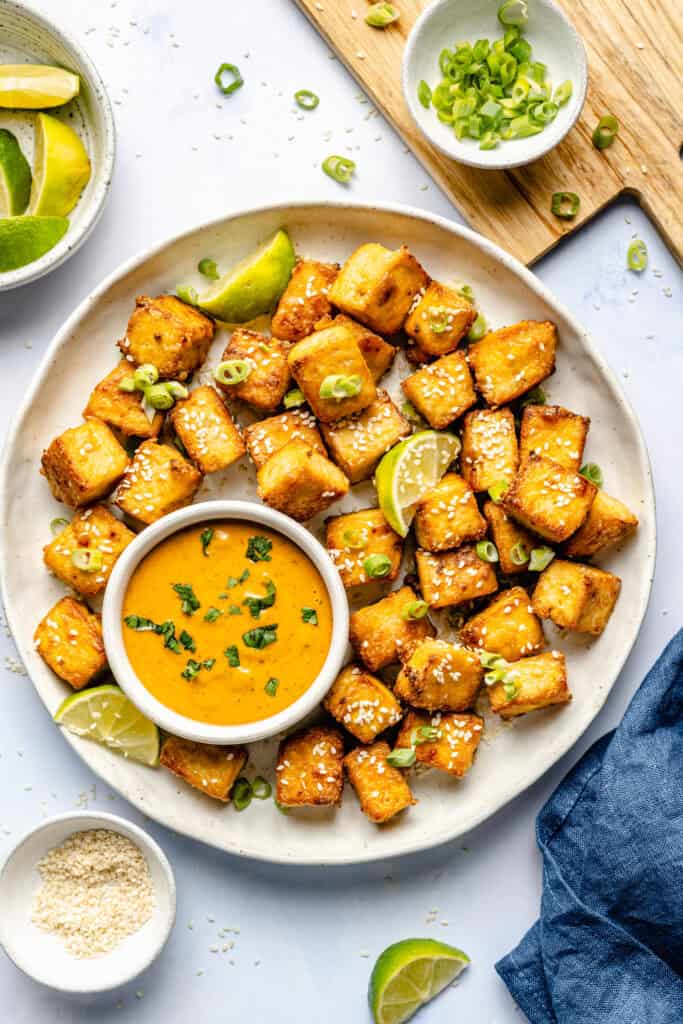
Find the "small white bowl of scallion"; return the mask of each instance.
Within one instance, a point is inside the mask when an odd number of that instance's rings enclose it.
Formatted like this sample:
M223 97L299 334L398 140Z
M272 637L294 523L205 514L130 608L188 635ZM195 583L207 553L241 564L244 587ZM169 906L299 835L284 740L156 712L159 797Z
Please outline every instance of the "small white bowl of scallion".
M564 137L579 117L586 95L588 71L584 42L561 10L549 0L436 0L417 20L405 46L402 71L404 97L417 126L438 149L459 162L486 169L506 169L530 163L552 150Z

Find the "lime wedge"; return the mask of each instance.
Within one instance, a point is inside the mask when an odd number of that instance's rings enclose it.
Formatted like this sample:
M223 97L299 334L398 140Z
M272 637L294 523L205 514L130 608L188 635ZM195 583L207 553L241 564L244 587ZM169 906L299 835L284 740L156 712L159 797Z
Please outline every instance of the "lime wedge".
M0 216L13 216L22 214L28 205L31 186L31 172L29 164L22 152L16 137L9 131L5 129L0 129Z
M368 997L375 1024L402 1024L413 1016L419 1008L432 999L455 980L470 963L469 957L462 951L437 940L416 938L400 941L388 947L379 957L371 975Z
M105 684L78 692L66 698L55 713L54 720L76 735L99 742L128 758L150 766L156 766L159 756L159 732L157 726L141 714L118 686Z
M80 85L79 76L58 67L26 64L14 65L0 65L0 108L25 109L38 109L63 105L78 94Z
M57 244L65 233L69 225L68 219L64 217L42 217L22 216L0 219L0 272L4 272L14 270L38 259Z
M90 162L82 141L70 126L48 114L40 113L36 117L34 175L29 209L28 213L43 216L65 216L73 209L90 177Z
M375 482L380 508L391 527L402 536L406 536L411 524L417 501L436 485L460 451L461 444L456 436L449 433L427 430L418 432L391 448L382 458L375 473Z
M220 320L229 323L245 323L261 315L271 312L287 285L296 261L294 247L286 231L280 229L271 239L260 246L256 251L225 274L209 289L197 299L198 306Z

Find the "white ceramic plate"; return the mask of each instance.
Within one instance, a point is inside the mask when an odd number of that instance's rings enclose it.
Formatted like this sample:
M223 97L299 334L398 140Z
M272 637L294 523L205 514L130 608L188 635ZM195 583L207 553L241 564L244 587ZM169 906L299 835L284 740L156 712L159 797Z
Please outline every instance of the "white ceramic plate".
M50 519L63 513L39 472L40 451L56 434L77 423L93 384L113 366L118 356L114 344L123 331L137 294L170 291L181 281L199 284L194 268L201 257L212 257L227 268L279 227L287 226L300 253L323 260L343 260L360 243L374 239L394 248L405 242L433 276L444 281L467 280L492 327L525 318L552 319L559 328L558 370L547 384L549 398L592 418L586 457L602 465L606 489L622 499L639 515L641 525L633 539L600 562L623 577L622 593L604 636L595 641L576 635L558 640L548 628L548 637L567 654L573 702L564 708L537 713L505 726L489 719L473 771L462 782L435 771L414 780L418 805L381 830L362 817L354 794L347 788L341 810L307 809L282 815L272 801L254 802L244 814L222 806L181 784L168 772L134 765L99 746L64 734L89 766L145 813L172 828L231 852L277 862L316 864L360 862L428 848L468 831L529 786L579 738L601 708L634 642L646 608L655 558L654 500L646 451L635 419L617 383L585 332L521 264L470 230L406 207L306 203L247 211L206 225L139 256L103 282L66 322L54 340L27 395L8 440L1 477L2 582L9 623L35 688L52 714L69 689L50 672L31 646L36 622L64 592L61 584L44 571L41 547L50 540ZM241 462L205 483L199 496L255 499L254 468ZM274 779L275 739L251 746L252 769ZM335 513L371 504L373 489L366 483L332 508ZM398 397L398 380L408 372L402 355L388 379L388 390ZM208 364L215 364L227 337L220 331Z

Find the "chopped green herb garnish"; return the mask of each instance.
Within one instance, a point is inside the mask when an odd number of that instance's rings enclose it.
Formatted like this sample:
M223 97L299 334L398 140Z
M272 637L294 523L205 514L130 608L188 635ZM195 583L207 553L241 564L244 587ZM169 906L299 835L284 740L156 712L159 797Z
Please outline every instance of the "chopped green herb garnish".
M276 596L276 588L270 579L265 582L266 594L264 597L252 596L247 596L242 603L249 607L250 612L253 617L258 619L262 611L273 606Z
M229 615L241 615L242 613L241 608L237 605L229 605L228 612Z
M215 657L214 658L206 659L202 661L202 667L208 670L212 669L216 661Z
M249 538L246 554L246 558L255 563L262 561L271 561L270 552L272 548L272 541L265 537L256 535Z
M317 612L314 608L306 607L301 608L302 622L317 626L319 624Z
M180 673L182 677L190 681L196 678L202 666L201 663L193 659L189 659L184 670Z
M196 646L195 642L193 638L186 630L182 630L179 637L180 642L184 648L184 649L192 652L196 652Z
M272 625L257 627L244 633L242 637L244 644L248 647L258 649L262 649L271 644L276 642L278 625L273 623Z
M271 677L266 684L264 688L266 694L273 698L276 694L279 686L279 681L277 678Z
M245 569L240 577L229 576L226 585L228 589L232 589L237 586L245 582L249 578L250 574L249 569Z
M178 640L175 635L175 625L171 620L167 620L156 628L156 632L163 636L164 640L164 647L169 649L175 653L180 653L180 649Z
M202 531L200 535L200 540L202 547L203 555L208 558L208 548L214 536L214 528L208 527Z
M216 621L223 613L220 609L212 605L207 611L204 616L204 621L212 623Z
M157 631L157 625L150 619L135 615L129 615L124 618L125 624L130 628L137 631Z
M181 609L184 614L191 615L200 608L200 603L193 590L192 585L178 583L172 585L173 589L181 599Z
M240 667L240 661L239 652L236 645L230 645L225 649L224 654L228 661L229 667Z

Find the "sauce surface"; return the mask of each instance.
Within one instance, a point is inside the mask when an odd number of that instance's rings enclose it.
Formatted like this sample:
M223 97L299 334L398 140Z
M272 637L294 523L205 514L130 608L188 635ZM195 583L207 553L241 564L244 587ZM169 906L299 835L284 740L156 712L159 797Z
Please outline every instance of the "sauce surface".
M332 633L332 609L323 579L305 553L279 533L242 521L212 521L183 530L167 538L145 557L132 576L123 601L123 635L128 658L141 683L166 707L206 724L233 725L263 720L295 702L313 682L326 660Z

